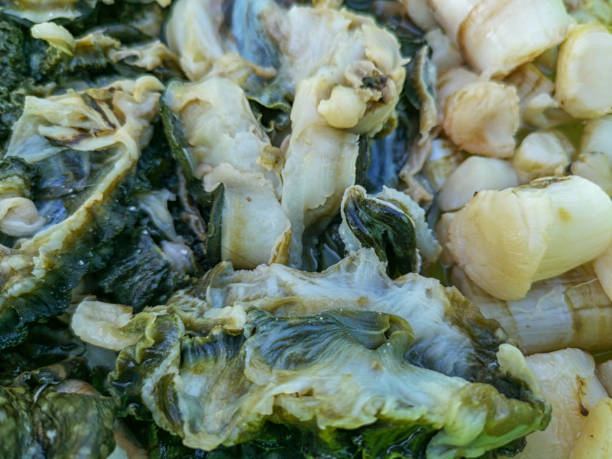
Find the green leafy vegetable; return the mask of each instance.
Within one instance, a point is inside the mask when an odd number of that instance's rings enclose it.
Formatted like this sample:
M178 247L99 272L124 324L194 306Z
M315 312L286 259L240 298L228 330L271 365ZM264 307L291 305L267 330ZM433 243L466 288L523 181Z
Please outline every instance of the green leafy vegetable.
M374 248L380 260L388 263L387 269L392 278L406 273L420 270L422 257L427 264L434 264L442 249L426 222L424 210L406 194L384 186L382 191L374 195L367 195L364 188L357 186L346 188L341 210L343 222L339 229L340 234L348 250L356 250L362 247L370 247Z
M413 273L392 281L387 276L384 263L379 260L372 249L360 249L322 273L305 273L280 265L273 265L252 271L234 271L229 263L222 263L208 273L190 295L205 301L205 306L211 308L211 314L218 308L238 303L243 307L256 307L283 315L299 314L308 315L331 309L350 309L367 310L396 315L411 323L415 320L420 326L413 326L417 338L415 357L424 366L472 381L482 380L493 381L500 376L493 349L501 344L498 325L494 322L484 320L473 306L455 289L442 287L437 280L425 278ZM177 302L183 301L179 295Z
M491 458L520 453L530 432L547 427L550 412L524 359L495 322L487 320L458 291L416 274L434 268L441 250L416 199L430 196L420 174L438 123L435 88L436 74L423 33L408 20L400 0L347 0L342 6L286 0L0 0L0 350L0 457L134 457L230 459ZM571 1L577 20L610 22L600 1Z
M278 48L278 44L273 37L273 32L268 30L267 18L272 15L276 5L273 0L237 0L232 3L231 10L230 30L241 57L259 66L280 69L281 65L281 53ZM274 78L254 74L250 75L245 83L245 93L250 100L271 111L275 111L277 117L283 114L288 115L291 109L290 101L292 97L293 90L291 82L285 72L280 71Z
M6 20L0 20L0 80L3 86L13 88L18 86L27 72L27 64L23 50L25 44L24 35L20 27Z
M163 122L165 134L171 151L175 159L181 166L185 175L190 179L196 175L196 167L195 160L189 146L180 117L175 113L171 109L162 98L161 104L161 118Z
M362 250L321 274L307 274L278 265L234 273L226 263L214 269L193 289L181 292L169 300L168 305L146 310L103 336L96 335L96 343L121 348L115 371L109 375L110 390L126 411L146 417L149 409L157 425L180 436L187 446L208 450L252 440L268 422L315 434L322 449L335 453L361 451L367 457L392 457L393 453L434 457L477 457L547 425L550 410L534 391L533 377L518 349L500 341L501 332L495 323L487 321L455 289L445 289L435 281L410 274L393 283L372 251ZM105 322L99 306L86 301L77 308L72 324L86 342Z
M51 319L46 323L35 324L29 329L27 340L18 346L4 350L0 356L0 385L9 385L20 373L29 372L38 368L58 363L73 362L85 354L85 344L79 339L67 328L66 324L57 319ZM85 377L82 371L72 377ZM81 358L80 363L84 363Z
M345 198L342 209L346 224L351 232L359 241L363 247L373 247L379 259L387 262L387 272L393 278L411 272L417 271L418 265L418 257L416 247L416 239L414 225L410 218L398 208L387 202L368 198L363 194L357 192L353 193L349 192Z
M56 47L39 45L39 52L30 54L31 71L38 82L53 81L62 86L74 85L76 81L83 81L91 84L103 77L115 73L107 56L108 50L119 45L118 41L101 34L91 34L77 41L76 48L73 55L68 55Z
M346 251L345 244L339 233L339 228L342 221L339 214L322 233L315 237L304 240L304 269L308 271L322 271L330 267L338 262L342 259Z
M92 275L96 280L97 287L101 289L105 297L113 301L126 303L132 305L138 310L142 309L146 305L162 303L166 301L171 293L186 281L174 268L164 253L156 244L146 229L132 229L114 240L115 247L113 259L103 270Z
M265 420L319 430L323 442L331 452L338 449L361 450L367 457L389 456L379 448L383 439L388 447L402 442L405 450L434 457L477 456L547 423L547 413L541 404L509 399L487 384L473 384L403 362L414 340L413 332L407 323L391 316L369 312L326 312L310 317L284 319L253 309L247 315L243 337L215 329L207 336L198 336L202 330L170 313L147 318L146 332L151 346L132 346L121 353L116 371L110 375L111 391L124 397L127 388L138 390L159 425L183 437L188 446L210 450L222 444L240 443L257 434ZM344 431L366 425L353 437ZM508 413L503 422L494 418L502 412ZM168 368L163 375L156 374L159 367ZM132 371L135 365L140 367L138 378ZM483 416L491 421L468 421ZM146 354L146 365L139 365ZM152 387L147 395L145 387Z
M0 290L0 349L16 344L26 337L28 324L38 319L57 315L68 306L72 291L91 267L102 265L105 252L100 248L122 230L126 222L126 216L120 204L121 184L135 170L140 151L137 143L157 110L159 82L150 76L139 80L117 82L111 87L43 99L27 97L24 113L15 126L5 158L14 158L27 163L36 174L36 183L28 177L22 177L24 182L35 185L29 198L25 189L9 194L6 199L18 199L19 209L26 209L29 213L6 214L4 220L11 218L12 228L26 228L33 219L43 219L45 223L32 237L20 239L12 248L6 248L1 271L2 283Z

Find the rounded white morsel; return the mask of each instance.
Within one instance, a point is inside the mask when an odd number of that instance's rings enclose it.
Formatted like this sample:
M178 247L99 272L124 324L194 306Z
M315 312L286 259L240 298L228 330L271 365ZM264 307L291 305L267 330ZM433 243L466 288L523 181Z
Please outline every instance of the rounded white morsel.
M442 123L444 131L455 144L469 153L501 158L511 157L515 148L515 141L514 136L519 127L520 119L519 99L516 89L512 86L492 81L478 80L462 87L447 98L445 102Z
M480 0L461 23L457 35L457 40L467 62L485 77L503 77L522 64L530 61L547 50L561 43L565 38L571 20L561 0L493 0Z
M425 34L425 38L432 51L431 59L437 70L440 73L452 68L460 66L463 62L463 59L455 43L439 28L434 28Z
M570 156L573 149L570 142L555 132L547 131L545 132L533 132L526 136L517 149L513 157L512 163L517 173L520 183L526 183L537 178L549 176L563 176L570 163Z
M566 40L561 47L557 64L555 96L565 110L574 117L588 119L597 118L612 112L612 91L610 91L610 81L612 81L612 34L602 25L596 23L579 26L572 29Z
M497 190L518 186L517 174L510 163L501 159L472 156L463 161L445 182L438 196L438 205L443 212L460 209L479 191L486 190Z
M599 185L603 189L612 197L612 115L608 115L603 117L591 120L586 123L581 139L579 154L572 164L571 169L572 173L588 179Z
M612 201L602 189L586 179L576 176L559 178L542 178L523 186L499 191L491 190L479 192L453 219L449 231L450 247L456 262L477 285L494 297L506 300L518 300L525 296L534 281L554 277L600 256L612 242Z

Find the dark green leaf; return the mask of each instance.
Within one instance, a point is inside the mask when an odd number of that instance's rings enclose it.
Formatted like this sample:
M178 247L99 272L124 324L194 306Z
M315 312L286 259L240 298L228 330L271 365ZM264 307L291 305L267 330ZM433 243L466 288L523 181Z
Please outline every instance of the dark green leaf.
M321 232L317 237L309 238L304 238L304 269L308 271L322 271L339 262L345 256L345 246L338 232L341 221L339 214L326 229Z
M224 185L220 184L212 193L211 198L213 203L211 208L208 228L206 246L208 263L213 265L221 261L222 223L222 218L224 198Z
M174 186L176 167L176 162L172 155L168 141L164 133L164 127L160 119L154 125L154 131L152 139L142 152L137 165L136 170L135 182L133 188L134 192L150 191L154 189L170 188Z
M164 131L172 153L174 157L181 166L186 177L190 179L195 176L195 163L183 130L182 123L178 116L167 105L162 98L160 103L161 107L161 117L164 127Z
M106 397L58 392L52 387L31 393L26 387L0 387L0 417L4 420L0 425L0 455L4 458L43 458L47 457L68 458L78 457L95 459L107 457L115 447L113 436L114 413L112 400Z
M124 409L141 417L150 411L158 426L184 438L187 444L212 449L220 444L247 443L239 447L213 451L210 457L221 458L265 454L259 450L266 447L265 457L285 457L285 445L306 457L420 458L458 447L457 451L481 451L484 444L494 449L548 423L549 408L524 385L508 376L499 377L522 389L505 397L492 386L480 382L473 384L427 369L432 362L425 368L414 366L405 360L424 346L422 329L416 334L405 320L390 315L361 310L324 311L310 316L275 316L260 309L249 309L243 333L225 331L200 317L192 317L193 311L203 310L192 295L191 303L183 301L190 295L154 312L144 311L130 323L136 343L121 350L115 371L108 376L111 390ZM470 434L469 440L452 439L454 430L439 427L449 421L456 427L465 422L465 427L482 416L487 419L490 429L478 424L478 441ZM388 400L389 408L375 420L364 423L355 409L341 408L364 406L381 397ZM280 307L296 302L304 306L303 299L294 296ZM318 430L315 419L328 424L328 429ZM447 403L458 407L448 419ZM254 294L242 285L240 292L252 298ZM498 422L499 412L509 416L507 422ZM208 292L220 299L221 292ZM283 424L283 428L276 429L272 424ZM493 328L488 322L479 326ZM418 416L412 409L419 405ZM394 301L402 300L394 293Z
M114 239L113 255L109 258L109 262L104 269L93 274L90 279L95 279L94 291L100 291L103 297L117 303L129 304L139 311L145 306L164 303L177 288L184 284L185 278L179 273L175 271L166 257L145 228L131 228Z
M396 207L382 201L368 198L360 194L352 193L345 201L343 210L348 226L351 231L364 247L373 247L380 260L387 262L387 271L391 278L395 278L407 273L416 271L417 261L416 239L414 225L408 216Z
M56 319L52 319L45 323L34 324L29 330L26 340L18 346L4 351L0 355L0 385L6 385L12 382L19 373L27 372L52 364L72 359L85 353L85 344L73 335L66 324Z

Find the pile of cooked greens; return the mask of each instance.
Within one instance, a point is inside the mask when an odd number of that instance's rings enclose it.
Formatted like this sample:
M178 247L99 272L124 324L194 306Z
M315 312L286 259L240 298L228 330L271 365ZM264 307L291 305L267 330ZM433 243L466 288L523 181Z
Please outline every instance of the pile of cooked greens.
M523 355L496 320L489 320L449 282L451 272L440 262L443 246L432 230L442 211L458 209L432 198L440 189L434 168L441 117L431 42L396 0L294 2L287 0L0 0L0 434L0 457L317 458L493 458L520 454L532 432L547 428L552 411ZM454 153L455 167L444 173L445 180L464 157Z

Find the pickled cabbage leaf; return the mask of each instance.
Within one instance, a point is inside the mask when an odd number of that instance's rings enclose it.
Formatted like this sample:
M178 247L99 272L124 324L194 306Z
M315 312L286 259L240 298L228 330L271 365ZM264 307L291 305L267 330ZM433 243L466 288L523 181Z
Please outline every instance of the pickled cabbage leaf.
M149 409L158 425L180 436L186 446L208 450L252 440L268 423L281 424L315 434L331 455L343 451L361 452L367 457L477 457L547 425L550 409L540 397L532 375L518 349L503 342L503 333L494 322L487 321L454 289L443 288L438 282L412 273L392 281L373 251L363 249L321 274L309 274L279 265L262 266L253 271L233 271L229 263L222 263L193 288L176 294L166 305L148 309L132 318L124 307L121 323L111 323L119 306L81 302L73 318L73 328L81 338L120 351L115 370L109 375L110 390L128 412L144 414Z
M0 348L15 344L24 338L27 324L38 319L56 315L68 305L72 290L91 267L102 263L100 247L123 229L127 216L119 204L123 182L135 171L141 148L150 139L149 123L157 112L161 85L153 76L135 80L123 80L103 88L92 88L80 93L73 92L43 99L31 97L26 98L24 113L15 126L1 168L5 169L1 185L0 203L10 202L12 206L2 217L2 227L5 237L4 255L0 263Z

